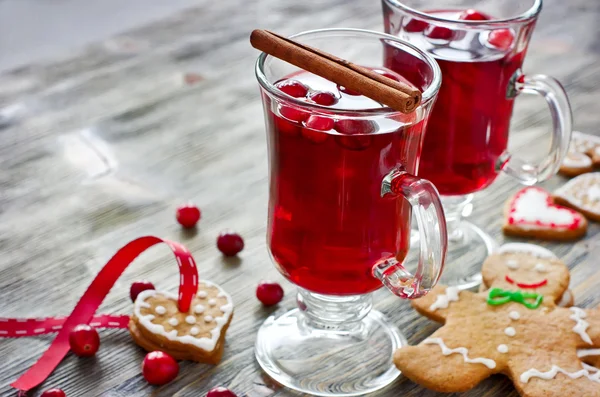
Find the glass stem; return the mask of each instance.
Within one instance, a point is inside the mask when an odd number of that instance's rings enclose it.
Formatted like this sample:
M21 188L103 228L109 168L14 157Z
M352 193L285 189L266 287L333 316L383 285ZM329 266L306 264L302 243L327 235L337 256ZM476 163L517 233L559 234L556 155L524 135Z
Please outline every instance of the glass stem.
M467 194L469 195L453 196L442 196L441 199L444 209L447 225L449 241L455 242L460 241L464 238L464 234L460 227L463 218L469 216L472 211L472 206L471 202L473 198L473 194Z
M297 303L300 310L304 315L308 325L318 328L335 329L343 330L355 327L372 310L372 298L371 294L344 296L325 295L313 293L303 289L299 288L297 296Z

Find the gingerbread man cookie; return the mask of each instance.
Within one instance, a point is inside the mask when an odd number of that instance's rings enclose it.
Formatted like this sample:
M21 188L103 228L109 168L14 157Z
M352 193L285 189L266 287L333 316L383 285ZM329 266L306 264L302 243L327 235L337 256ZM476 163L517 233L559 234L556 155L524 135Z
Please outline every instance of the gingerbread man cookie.
M573 130L570 148L568 153L560 167L559 172L564 175L571 177L580 175L592 171L594 166L600 165L600 137L583 133Z
M510 236L529 237L550 240L571 240L581 238L587 231L587 221L581 213L569 208L555 204L551 194L538 187L526 187L518 192L507 201L504 212L505 218L503 228L504 234Z
M152 290L143 291L138 296L134 304L134 314L131 318L129 325L130 332L135 342L147 351L161 350L166 352L177 359L216 364L220 361L223 353L225 334L233 316L233 306L231 298L220 286L206 281L201 281L198 288L198 292L191 305L189 312L183 313L179 311L177 303L177 296L169 293Z
M412 302L418 312L444 325L417 346L404 346L394 353L394 364L410 379L438 392L457 392L469 390L492 374L502 373L510 377L522 397L556 397L575 396L600 397L600 371L585 362L600 346L600 310L585 310L577 307L565 308L557 307L554 302L565 292L568 282L558 281L554 277L564 277L563 265L553 258L527 253L521 249L506 249L497 256L503 257L503 264L511 263L503 274L492 261L483 268L484 278L492 280L489 291L477 293L462 291L452 287L438 286L426 296ZM535 288L514 289L521 280L516 276L527 276L531 267L541 269L538 262L546 268ZM512 275L513 283L506 281L505 275ZM586 357L584 351L591 352Z
M554 196L554 201L559 204L571 208L584 214L589 219L600 222L600 172L581 175L573 179L555 191Z

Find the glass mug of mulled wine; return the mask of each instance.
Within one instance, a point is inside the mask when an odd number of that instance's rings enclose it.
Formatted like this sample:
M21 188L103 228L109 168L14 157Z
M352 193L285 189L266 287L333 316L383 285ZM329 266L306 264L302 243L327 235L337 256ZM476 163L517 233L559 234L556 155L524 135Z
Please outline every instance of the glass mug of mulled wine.
M436 59L442 71L443 82L430 117L418 174L434 183L442 196L448 227L449 240L447 261L450 265L441 280L444 284L468 288L480 284L480 264L496 248L496 244L489 235L474 225L461 219L472 210L472 194L489 186L502 170L528 186L548 178L556 173L568 150L571 134L572 118L568 97L559 82L548 76L523 74L521 69L532 33L541 7L541 0L383 0L383 10L385 31L422 49ZM553 123L551 148L547 156L538 164L531 164L512 155L507 150L510 123L515 97L521 94L533 94L542 96L548 104ZM383 65L409 78L413 71L407 69L404 61L394 54ZM412 241L418 243L419 237L415 234Z
M435 187L429 182L416 176L427 119L440 85L440 70L433 58L415 47L386 34L354 29L327 29L297 34L293 39L354 63L369 67L389 78L404 81L404 77L383 67L385 56L400 56L418 79L410 82L423 92L421 105L413 113L403 114L350 90L263 53L258 59L256 71L261 90L268 139L270 186L267 241L271 255L280 272L298 287L297 309L271 316L258 331L256 356L263 369L279 383L302 392L323 396L362 395L387 385L400 374L392 363L392 352L406 341L397 329L380 313L372 310L372 293L385 285L395 294L404 298L416 298L425 294L435 285L443 269L447 239L443 210ZM411 218L414 213L421 236L420 257L416 270L405 267L403 262L410 245Z

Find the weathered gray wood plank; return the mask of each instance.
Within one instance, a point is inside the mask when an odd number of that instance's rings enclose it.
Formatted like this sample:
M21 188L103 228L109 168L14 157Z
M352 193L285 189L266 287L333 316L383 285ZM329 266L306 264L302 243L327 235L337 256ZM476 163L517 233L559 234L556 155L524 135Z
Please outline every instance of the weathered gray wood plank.
M277 273L265 249L267 170L263 118L253 66L257 54L248 44L249 31L260 26L286 34L326 26L382 29L379 3L356 0L308 0L301 2L275 0L215 2L206 0L199 7L120 36L131 45L121 52L114 51L114 39L83 48L67 59L45 60L0 75L0 112L16 114L14 122L0 126L0 316L67 314L100 267L124 243L142 234L153 234L182 241L195 253L201 276L219 283L232 294L236 307L223 362L217 367L182 362L180 379L156 390L146 384L138 370L143 354L123 331L103 332L103 346L95 360L80 360L70 355L44 385L64 387L69 396L197 396L222 383L247 396L292 396L261 375L252 351L257 328L272 310L263 309L254 298L254 287L261 278L278 279L286 289L285 309L295 305L294 288ZM571 1L547 0L524 69L556 76L563 81L572 100L578 128L596 134L599 120L597 105L600 49L596 25L600 4L590 0ZM572 270L577 303L588 307L600 303L598 259L600 248L598 225L592 224L587 238L574 244L546 244L563 257ZM118 283L102 307L103 312L130 313L128 287L131 281L145 277L165 289L176 290L178 275L167 251L158 247L140 258ZM30 366L48 345L51 337L0 341L0 396L13 396L7 385ZM545 107L540 101L519 99L510 147L543 152L545 145L530 142L547 142L548 120ZM472 220L500 240L501 204L519 186L504 175L490 188L477 196ZM391 317L416 344L438 326L418 315L405 303L380 290L376 295L376 307ZM233 227L245 237L246 247L238 261L224 261L214 245L218 231ZM197 234L183 233L174 220L174 207L190 198L204 210ZM464 396L516 396L510 382L501 377L492 377ZM437 395L402 378L375 396L432 396ZM191 86L181 83L184 73L196 73L204 79ZM552 189L564 181L557 176L542 186Z

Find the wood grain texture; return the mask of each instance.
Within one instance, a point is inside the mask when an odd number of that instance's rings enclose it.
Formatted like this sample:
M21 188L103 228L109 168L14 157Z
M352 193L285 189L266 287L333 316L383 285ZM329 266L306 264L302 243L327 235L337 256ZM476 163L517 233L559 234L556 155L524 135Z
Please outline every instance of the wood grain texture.
M0 316L34 316L67 314L102 265L121 246L139 235L152 234L183 242L197 258L201 277L218 283L231 293L236 307L222 364L215 367L184 361L178 381L160 388L149 387L139 372L143 353L123 331L102 332L102 348L94 360L80 360L70 354L43 386L64 388L70 397L202 396L213 386L226 384L241 396L294 396L261 375L252 350L258 327L272 310L260 307L253 294L259 279L275 279L283 284L287 295L280 308L294 307L294 288L276 272L265 247L267 195L267 163L262 111L253 69L257 52L248 44L249 31L260 26L285 34L321 27L352 27L382 30L380 3L373 1L351 0L254 0L218 2L204 0L198 7L73 53L68 59L51 59L0 74ZM553 75L564 83L572 101L577 129L597 134L600 60L599 28L600 3L592 0L547 0L530 49L524 70ZM562 257L572 270L572 286L578 306L592 307L600 303L599 226L592 223L587 238L576 243L545 244ZM178 277L166 248L156 248L139 258L117 284L100 310L115 313L131 313L128 288L131 281L144 278L171 292L177 289ZM548 148L549 117L542 101L518 99L510 147L535 158ZM33 364L52 339L44 337L0 341L0 396L15 396L7 385ZM501 241L502 202L519 187L509 177L501 176L494 185L477 196L472 220ZM415 313L406 303L381 290L375 295L376 308L388 315L417 344L439 326ZM214 245L219 230L232 227L243 235L247 244L239 259L224 260ZM176 205L189 198L204 210L198 233L183 233L173 218ZM517 396L510 382L498 376L489 379L463 396ZM402 377L375 396L436 396ZM559 176L541 185L552 190L565 181ZM186 72L203 77L192 85L183 83Z

